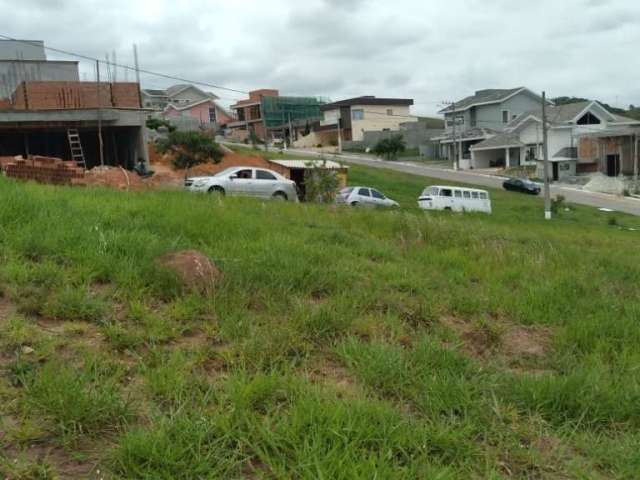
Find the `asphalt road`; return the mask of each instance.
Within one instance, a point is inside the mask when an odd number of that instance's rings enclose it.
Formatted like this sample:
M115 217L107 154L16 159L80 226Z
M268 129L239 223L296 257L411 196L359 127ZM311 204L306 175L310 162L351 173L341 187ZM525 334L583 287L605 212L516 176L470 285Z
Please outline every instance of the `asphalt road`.
M458 182L494 188L501 188L504 178L466 171L456 171L412 163L399 161L390 162L358 155L343 154L336 157L342 161L377 168L387 169L454 182ZM640 200L632 198L599 193L589 192L571 188L552 185L551 190L552 195L563 195L568 203L580 204L600 208L605 208L634 215L640 216ZM309 151L290 149L288 153L297 153L309 155ZM326 155L330 159L337 158L333 155Z

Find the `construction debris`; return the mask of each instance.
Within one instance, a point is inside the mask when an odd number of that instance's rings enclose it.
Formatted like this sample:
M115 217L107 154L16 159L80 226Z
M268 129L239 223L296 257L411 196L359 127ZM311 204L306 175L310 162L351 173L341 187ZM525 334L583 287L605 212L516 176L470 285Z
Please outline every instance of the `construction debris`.
M144 182L135 172L127 171L121 167L105 166L99 166L90 170L85 173L84 177L73 181L73 185L97 187L108 187L115 188L126 191L135 190L141 190L145 188Z

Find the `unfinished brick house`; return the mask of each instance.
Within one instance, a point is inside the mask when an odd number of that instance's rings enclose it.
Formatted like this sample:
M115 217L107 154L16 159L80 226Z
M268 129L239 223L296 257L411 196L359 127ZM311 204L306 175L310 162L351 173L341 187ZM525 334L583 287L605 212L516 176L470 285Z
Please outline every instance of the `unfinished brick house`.
M269 140L275 138L283 138L290 124L319 121L322 116L320 109L322 102L314 97L300 97L280 96L279 91L272 89L261 89L249 92L249 98L238 102L230 107L235 113L236 120L226 125L231 131L230 136L236 140L247 140L253 132L259 140Z
M142 109L138 83L61 82L20 82L11 98L0 101L0 156L36 155L80 161L77 150L79 145L84 163L88 169L101 164L101 160L106 165L118 165L130 169L141 159L148 162L144 123L146 113ZM100 136L101 131L102 145L100 149Z
M144 124L146 111L142 110L139 85L135 83L100 83L79 81L78 62L64 62L47 60L44 42L35 40L0 41L0 157L29 156L57 157L69 161L74 160L83 167L89 168L101 164L101 158L105 165L120 165L131 169L140 158L148 162ZM102 149L100 139L99 130L102 134Z

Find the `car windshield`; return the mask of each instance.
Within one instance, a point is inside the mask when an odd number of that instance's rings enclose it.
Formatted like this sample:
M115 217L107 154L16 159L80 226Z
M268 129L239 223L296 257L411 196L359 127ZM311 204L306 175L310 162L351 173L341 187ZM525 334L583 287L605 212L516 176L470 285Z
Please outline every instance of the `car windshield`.
M350 194L353 190L355 188L351 187L349 187L341 190L340 193L342 195L346 195Z
M238 167L230 167L219 172L214 175L215 177L224 176L229 174L238 169Z

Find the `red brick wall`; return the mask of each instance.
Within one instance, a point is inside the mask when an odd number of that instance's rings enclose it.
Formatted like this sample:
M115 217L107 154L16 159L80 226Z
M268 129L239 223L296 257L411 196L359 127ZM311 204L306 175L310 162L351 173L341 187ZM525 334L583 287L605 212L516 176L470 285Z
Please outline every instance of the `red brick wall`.
M42 183L68 185L73 184L72 179L76 179L84 177L84 170L78 167L74 161L64 161L57 158L33 156L26 160L18 158L11 162L4 165L4 169L7 177L15 178L23 180L32 180Z
M100 83L99 94L96 82L26 82L17 87L14 97L14 108L20 110L80 109L86 108L107 107L130 108L141 108L138 84L134 83L118 83L114 84Z

